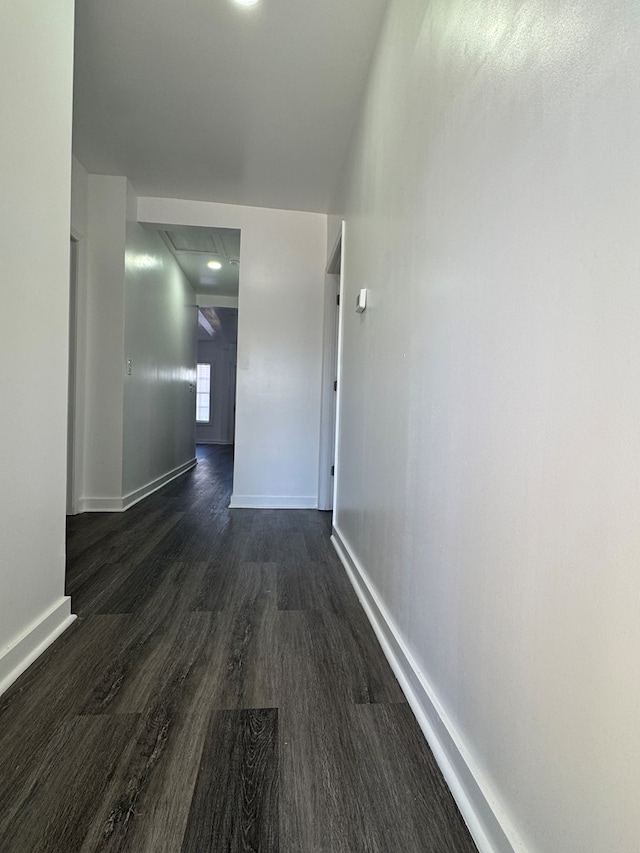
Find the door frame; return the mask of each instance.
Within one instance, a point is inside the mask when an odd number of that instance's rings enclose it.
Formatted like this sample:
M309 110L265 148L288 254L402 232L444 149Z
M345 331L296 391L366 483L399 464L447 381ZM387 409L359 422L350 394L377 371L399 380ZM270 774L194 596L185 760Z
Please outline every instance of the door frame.
M339 361L341 330L342 292L342 269L344 221L341 228L328 261L325 278L322 387L318 493L318 510L332 510L335 505L335 486L338 470L336 454L340 382L339 377Z
M70 237L69 294L67 417L67 466L66 515L73 515L82 511L81 496L83 477L84 420L84 385L85 381L84 366L85 304L83 284L85 241L71 228Z

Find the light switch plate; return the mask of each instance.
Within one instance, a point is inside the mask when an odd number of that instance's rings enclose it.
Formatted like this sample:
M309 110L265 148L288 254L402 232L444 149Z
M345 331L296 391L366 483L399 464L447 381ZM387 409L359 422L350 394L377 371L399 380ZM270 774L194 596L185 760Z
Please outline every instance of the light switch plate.
M360 289L356 299L356 313L362 313L366 309L367 299L367 288L362 288L364 289Z

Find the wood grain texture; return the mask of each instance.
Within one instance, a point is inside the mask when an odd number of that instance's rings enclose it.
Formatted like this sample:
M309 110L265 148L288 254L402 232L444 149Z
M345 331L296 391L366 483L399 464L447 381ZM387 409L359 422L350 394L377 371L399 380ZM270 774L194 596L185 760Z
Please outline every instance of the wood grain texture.
M312 510L228 510L233 462L230 448L200 447L198 467L122 514L90 514L69 519L67 589L79 618L0 699L0 850L4 853L187 853L265 851L289 853L472 853L474 845L330 542L330 515Z
M473 853L476 849L472 841L432 754L417 725L409 706L405 703L360 705L350 709L355 739L357 764L363 777L370 781L363 790L363 803L367 813L373 811L377 814L376 831L380 850L420 850L426 853Z
M91 820L96 802L100 802L111 773L134 728L135 717L77 717L59 724L36 764L26 779L19 792L3 810L0 838L0 849L6 853L25 853L29 851L46 851L50 853L66 853L79 850Z
M5 814L4 808L18 793L33 768L39 763L42 754L60 723L79 714L97 682L119 649L120 638L128 632L128 617L109 617L78 621L48 649L46 655L25 673L2 698L0 710L0 803L4 805L0 815L0 828Z
M276 709L255 709L240 711L218 711L212 717L203 752L181 853L200 853L211 850L227 853L276 853L279 849L278 802L278 713Z

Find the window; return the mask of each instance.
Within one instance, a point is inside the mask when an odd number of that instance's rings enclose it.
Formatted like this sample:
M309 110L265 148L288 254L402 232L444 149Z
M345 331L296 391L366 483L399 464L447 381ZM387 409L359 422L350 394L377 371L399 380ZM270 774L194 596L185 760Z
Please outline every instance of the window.
M196 423L210 423L210 379L211 365L207 363L197 363L196 386Z

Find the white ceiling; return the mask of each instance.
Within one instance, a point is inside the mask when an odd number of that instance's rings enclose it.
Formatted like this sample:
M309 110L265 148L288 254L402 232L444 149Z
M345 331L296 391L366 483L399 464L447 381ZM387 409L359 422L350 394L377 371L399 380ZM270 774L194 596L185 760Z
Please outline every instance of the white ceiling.
M193 226L175 226L166 229L159 226L147 225L151 230L158 230L167 246L172 253L196 293L215 296L234 297L238 296L241 233L239 229L217 228L208 228ZM218 261L221 265L220 270L210 270L207 265L209 261Z
M74 100L74 153L91 173L127 175L138 194L327 212L341 172L387 0L262 0L258 8L239 8L229 0L77 0L76 5L76 46Z

